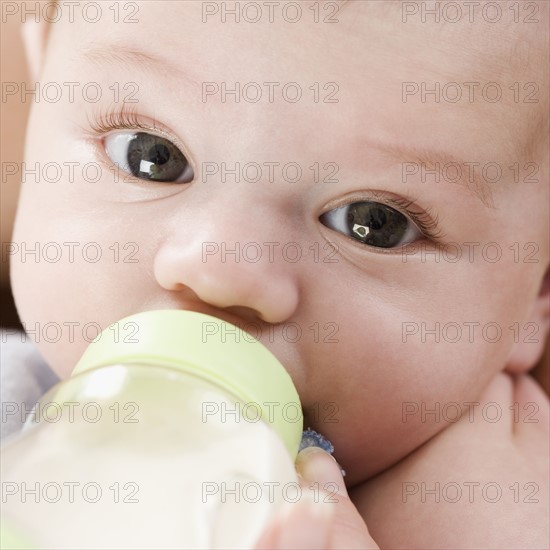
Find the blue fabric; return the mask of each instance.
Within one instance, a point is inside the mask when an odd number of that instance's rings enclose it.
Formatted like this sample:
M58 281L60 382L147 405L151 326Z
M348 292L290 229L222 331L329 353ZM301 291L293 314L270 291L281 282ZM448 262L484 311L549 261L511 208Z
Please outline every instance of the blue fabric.
M20 431L28 413L40 398L54 385L60 380L50 368L41 356L29 336L21 332L16 332L5 329L0 329L0 399L1 413L0 436L2 440L11 435Z

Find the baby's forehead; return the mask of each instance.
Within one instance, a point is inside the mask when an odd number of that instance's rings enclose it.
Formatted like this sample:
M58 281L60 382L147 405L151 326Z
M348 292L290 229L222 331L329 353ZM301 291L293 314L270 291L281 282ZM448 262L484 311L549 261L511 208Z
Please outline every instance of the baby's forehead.
M465 12L463 17L450 19L449 10L432 8L446 3L370 0L353 0L285 2L220 2L162 0L158 2L132 2L136 11L130 16L120 12L127 3L114 2L121 7L113 11L113 22L103 15L101 25L86 23L81 17L69 24L56 25L66 29L75 39L76 53L82 52L86 43L118 44L164 53L180 60L181 64L189 68L196 64L190 53L226 50L228 43L233 47L230 53L241 58L246 50L257 55L268 53L265 64L281 58L290 65L300 59L311 65L330 70L335 62L346 68L354 61L372 63L377 57L380 62L391 65L397 78L405 71L462 81L507 79L540 72L548 49L548 25L544 25L547 2L528 2L538 8L536 19L530 24L516 19L518 15L510 8L518 2L488 2L504 12L497 21L491 20L483 8L484 2L451 2ZM468 15L465 5L478 7ZM216 60L207 54L201 57ZM63 49L69 56L72 50Z
M548 28L544 24L545 3L532 3L540 8L538 23L525 23L523 12L517 21L512 2L500 2L502 13L500 21L492 22L493 12L482 10L486 3L481 2L472 17L467 11L459 21L449 10L433 15L434 6L444 3L349 0L345 2L307 2L253 3L178 1L132 3L140 9L126 23L121 11L117 23L92 25L81 22L65 26L55 55L68 55L75 64L86 63L93 74L110 69L117 52L139 52L134 61L148 57L167 60L166 82L176 88L182 84L172 77L177 72L199 84L215 80L250 82L294 80L301 76L312 82L337 82L341 90L340 104L332 106L333 112L354 112L366 121L381 135L385 129L399 134L409 125L420 132L445 133L450 126L456 138L487 128L487 156L501 150L500 141L504 141L507 155L526 149L541 117L547 116L546 96ZM102 49L111 53L110 59L88 54ZM537 103L524 103L530 98L536 99ZM118 60L123 62L129 57L122 55ZM67 48L67 40L75 47ZM411 130L411 139L418 139Z

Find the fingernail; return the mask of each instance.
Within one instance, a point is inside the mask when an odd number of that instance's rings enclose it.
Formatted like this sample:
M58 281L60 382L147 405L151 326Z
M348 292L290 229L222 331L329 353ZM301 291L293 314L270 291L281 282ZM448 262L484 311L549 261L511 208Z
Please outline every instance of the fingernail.
M315 454L321 453L321 454L329 456L336 462L336 460L332 454L331 454L319 447L313 446L304 449L299 452L297 456L297 460L301 458L304 459Z

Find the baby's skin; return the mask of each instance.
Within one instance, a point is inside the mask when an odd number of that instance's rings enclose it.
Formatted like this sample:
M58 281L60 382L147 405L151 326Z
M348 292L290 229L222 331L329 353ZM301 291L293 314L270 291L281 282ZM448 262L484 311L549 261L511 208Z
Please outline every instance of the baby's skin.
M30 64L40 82L80 83L71 102L65 85L63 101L34 103L28 128L26 165L57 163L65 169L54 183L29 177L23 182L13 243L77 243L70 262L66 244L62 261L36 263L15 252L11 258L13 287L18 311L25 327L73 323L75 331L55 342L36 342L43 356L62 378L68 376L89 342L81 328L91 322L103 328L132 313L163 308L199 310L244 327L273 351L290 373L302 399L305 423L333 442L337 461L346 471L347 492L338 467L325 453L305 453L297 463L305 484L333 480L341 487L331 521L309 514L312 529L274 528L263 543L266 547L497 548L545 548L548 543L548 399L527 373L540 358L549 329L548 3L458 2L464 12L458 22L450 10L435 20L433 2L300 2L302 18L291 24L295 12L259 3L263 17L255 23L252 9L240 18L222 12L234 2L113 2L119 11L104 6L100 23L62 17L56 23L27 23L25 33ZM84 83L97 82L103 96L95 103L83 98ZM82 169L88 163L103 167L98 178ZM126 151L141 139L143 152L134 146L131 164ZM225 173L237 163L248 172ZM101 260L89 261L99 246ZM135 168L139 179L124 175Z

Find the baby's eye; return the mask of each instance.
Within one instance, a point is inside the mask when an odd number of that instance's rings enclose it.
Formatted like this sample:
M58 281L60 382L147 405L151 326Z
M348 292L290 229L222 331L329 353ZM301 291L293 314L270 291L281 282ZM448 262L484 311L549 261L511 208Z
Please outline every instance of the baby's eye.
M118 132L107 136L104 140L106 153L112 162L135 177L151 181L162 182L188 183L194 179L194 173L192 167L182 152L170 141L157 135L140 132Z
M406 245L422 237L422 233L410 219L400 212L381 203L373 202L355 202L327 212L320 217L321 223L331 229L338 231L363 243L374 247L387 248L393 248Z

